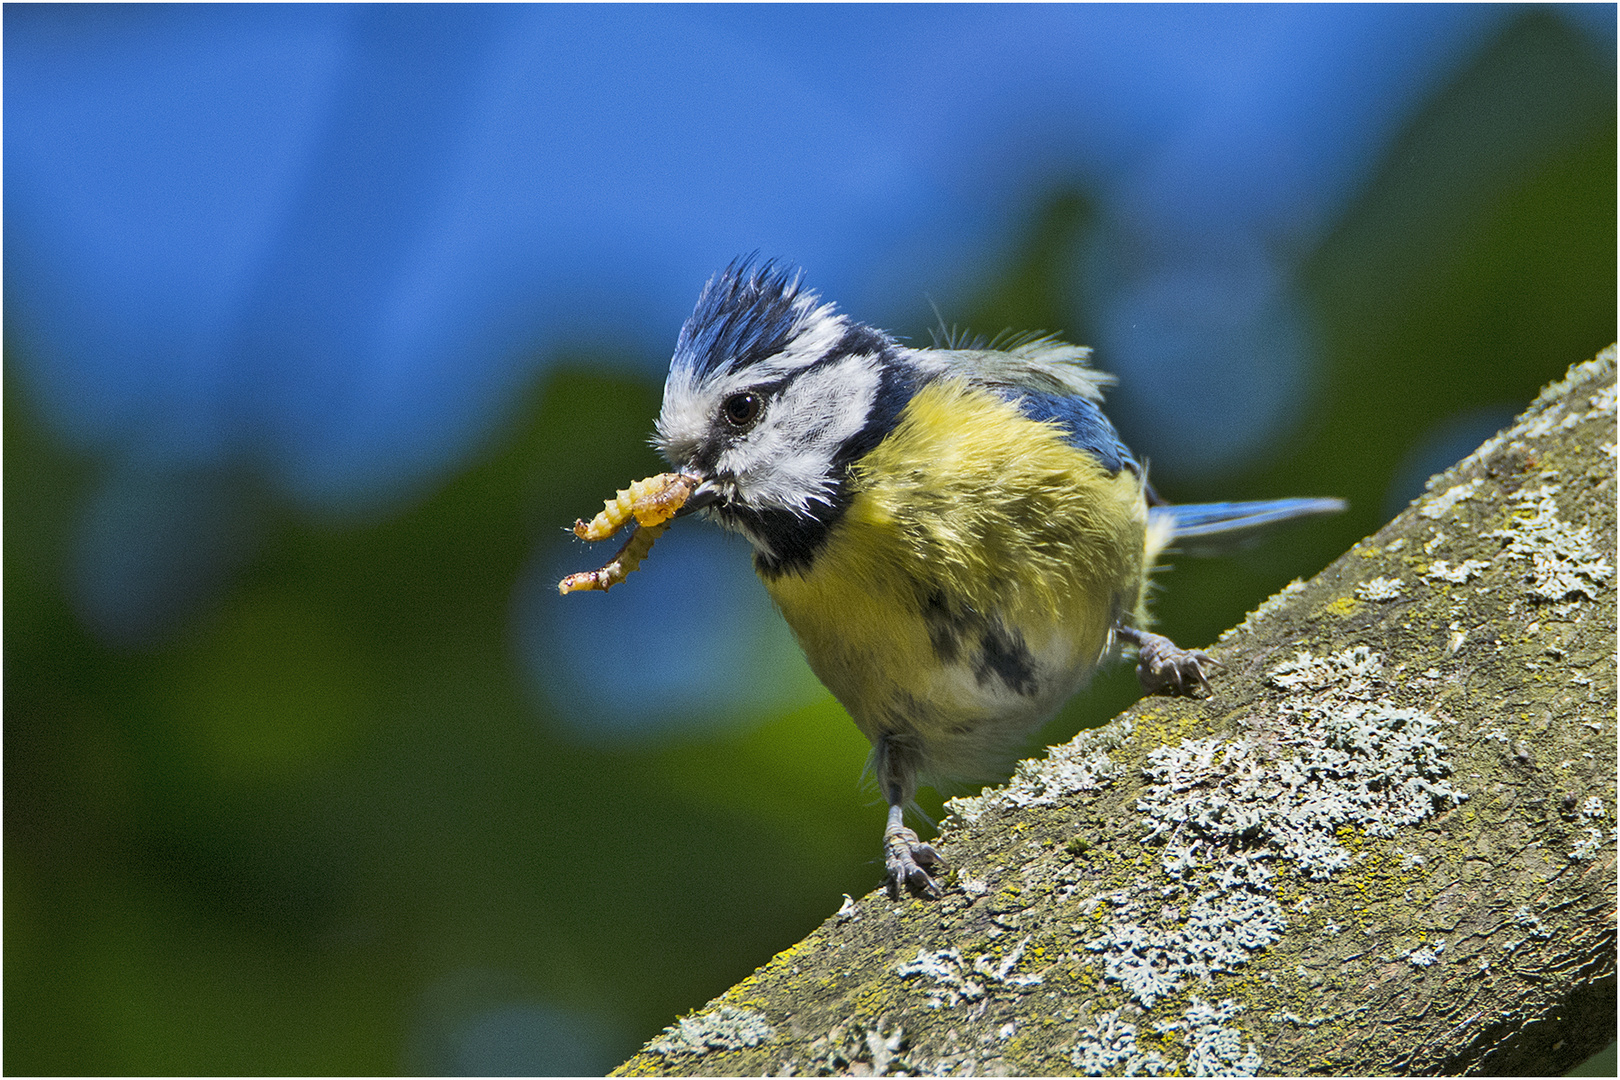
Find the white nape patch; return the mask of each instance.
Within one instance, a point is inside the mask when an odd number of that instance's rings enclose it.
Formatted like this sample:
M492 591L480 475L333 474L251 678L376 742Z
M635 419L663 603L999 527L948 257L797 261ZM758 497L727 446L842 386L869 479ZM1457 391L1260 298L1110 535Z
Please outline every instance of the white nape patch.
M831 462L842 443L862 430L880 385L880 362L873 356L852 355L827 366L810 370L788 383L776 397L768 402L759 425L721 454L715 466L718 478L730 478L735 500L752 509L785 509L808 517L813 503L830 501L835 485Z

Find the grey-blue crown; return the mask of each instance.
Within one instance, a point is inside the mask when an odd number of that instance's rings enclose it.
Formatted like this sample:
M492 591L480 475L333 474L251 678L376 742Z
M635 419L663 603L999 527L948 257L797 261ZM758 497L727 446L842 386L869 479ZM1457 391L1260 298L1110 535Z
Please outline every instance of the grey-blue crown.
M781 352L803 329L818 307L819 297L801 288L801 273L778 266L771 259L755 267L752 255L736 260L706 284L694 310L681 330L671 366L692 369L700 378L723 368L735 371Z

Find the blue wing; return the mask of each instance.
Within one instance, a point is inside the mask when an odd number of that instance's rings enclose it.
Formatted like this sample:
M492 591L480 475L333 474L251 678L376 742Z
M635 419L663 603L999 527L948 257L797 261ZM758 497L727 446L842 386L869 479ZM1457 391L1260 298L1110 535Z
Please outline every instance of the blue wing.
M1122 441L1097 402L1089 398L1023 390L1007 394L1008 398L1027 418L1038 421L1055 421L1066 430L1068 444L1091 454L1111 473L1117 473L1122 467L1140 474L1140 465Z
M1092 455L1109 472L1116 473L1123 468L1141 475L1142 469L1101 409L1102 390L1116 380L1089 366L1090 348L1065 344L1052 335L1008 335L989 342L977 342L958 347L914 350L909 354L923 370L940 377L961 377L998 393L1031 420L1055 422L1065 430L1067 443Z

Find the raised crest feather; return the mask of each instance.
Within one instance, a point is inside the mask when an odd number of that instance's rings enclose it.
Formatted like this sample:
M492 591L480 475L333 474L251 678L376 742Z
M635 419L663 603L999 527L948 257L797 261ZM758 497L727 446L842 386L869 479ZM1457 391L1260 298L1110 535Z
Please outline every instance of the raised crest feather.
M738 371L780 353L816 319L834 317L834 304L821 304L819 295L802 287L802 272L785 268L770 260L756 265L753 254L739 259L706 283L695 309L681 329L671 368L688 371L700 379L721 371Z

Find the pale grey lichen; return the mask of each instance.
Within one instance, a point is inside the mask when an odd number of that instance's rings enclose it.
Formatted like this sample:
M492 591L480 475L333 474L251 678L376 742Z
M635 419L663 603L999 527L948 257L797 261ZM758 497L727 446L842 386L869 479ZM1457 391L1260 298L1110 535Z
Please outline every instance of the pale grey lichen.
M1098 1013L1091 1025L1081 1032L1078 1043L1071 1053L1071 1060L1081 1076L1103 1076L1117 1069L1122 1076L1150 1075L1155 1076L1169 1075L1176 1066L1154 1050L1143 1052L1138 1046L1136 1025L1120 1020L1121 1009Z
M1307 651L1297 651L1293 659L1280 664L1268 673L1267 680L1276 687L1291 690L1319 690L1336 685L1345 695L1356 696L1366 689L1368 682L1382 674L1382 656L1363 644L1327 657L1317 657Z
M1261 622L1269 618L1272 614L1286 606L1295 595L1304 590L1305 584L1301 578L1295 578L1280 590L1264 601L1254 610L1248 614L1240 624L1220 634L1221 642L1240 633L1252 630Z
M1212 974L1236 971L1252 954L1277 940L1287 921L1277 902L1245 886L1227 891L1207 890L1195 896L1184 919L1169 920L1170 925L1143 925L1140 902L1117 894L1110 899L1117 911L1101 935L1084 943L1086 949L1103 954L1104 978L1119 983L1133 999L1146 1008L1180 988L1183 977L1196 977L1208 984Z
M1603 798L1599 796L1591 796L1581 805L1580 812L1583 817L1596 819L1607 816L1607 807Z
M1609 366L1613 366L1613 352L1611 348L1592 361L1571 368L1567 379L1545 389L1525 417L1512 431L1513 438L1538 438L1555 430L1566 430L1591 417L1599 417L1615 412L1615 386L1609 385L1586 397L1587 410L1582 410L1577 401L1572 397L1563 402L1563 416L1557 406L1536 414L1535 405L1546 403L1553 404L1557 395L1549 397L1548 391L1558 388L1561 395L1579 381L1579 375L1598 376L1604 372L1601 363L1607 354Z
M969 823L975 822L990 806L1021 807L1054 805L1076 793L1100 789L1122 773L1124 767L1110 758L1109 753L1123 744L1133 730L1129 721L1120 721L1100 729L1082 732L1068 743L1050 749L1045 759L1021 761L1007 784L976 796L952 798L945 803L949 811Z
M1517 925L1529 931L1532 938L1546 940L1552 938L1552 933L1535 913L1531 911L1528 905L1521 905L1515 913L1515 921Z
M1585 835L1583 839L1579 840L1569 854L1569 859L1577 861L1585 861L1593 859L1603 842L1603 834L1600 829L1593 827L1587 827L1584 831Z
M1396 599L1402 595L1404 587L1400 579L1380 576L1361 583L1355 588L1355 596L1362 601L1384 602Z
M1262 949L1279 938L1286 925L1286 919L1280 906L1271 898L1247 889L1234 889L1226 892L1201 894L1193 901L1185 932L1188 951L1196 960L1189 970L1201 975L1198 964L1206 966L1210 972L1235 970L1247 960L1247 954Z
M846 892L843 896L843 902L834 917L839 924L857 917L857 908L854 899Z
M1372 837L1387 837L1467 798L1445 780L1451 769L1436 719L1426 712L1376 700L1376 682L1383 669L1383 657L1363 645L1321 658L1304 651L1272 670L1268 680L1292 693L1279 707L1285 722L1262 743L1257 740L1190 739L1149 752L1144 773L1153 782L1136 805L1149 824L1148 840L1166 840L1159 862L1172 886L1159 890L1162 899L1183 898L1187 905L1150 908L1129 889L1102 897L1117 910L1104 931L1084 944L1089 951L1102 954L1104 979L1118 983L1144 1008L1180 988L1183 979L1232 972L1279 938L1288 922L1274 896L1275 861L1290 860L1307 876L1321 880L1349 865L1352 856L1336 835L1347 824Z
M1589 415L1610 414L1616 412L1617 388L1613 383L1601 388L1587 398L1591 408Z
M863 1032L861 1038L866 1057L870 1064L870 1074L876 1076L887 1075L896 1056L901 1052L905 1045L904 1032L897 1024L892 1031L884 1032L884 1021L880 1020L875 1026Z
M1490 566L1489 562L1468 558L1453 568L1447 560L1438 560L1432 563L1426 571L1425 576L1441 581L1454 584L1463 584L1479 576Z
M1404 958L1414 967L1429 967L1438 962L1440 953L1444 952L1445 942L1439 942L1432 946L1424 946L1412 949L1404 954Z
M1004 957L998 957L991 953L978 954L971 961L965 960L960 950L954 947L931 951L919 950L916 957L895 967L895 971L902 979L920 978L932 981L934 985L927 988L929 1008L939 1008L981 1000L986 994L986 984L998 984L1017 989L1040 985L1044 978L1037 974L1014 974L1014 970L1023 957L1029 939L1026 937Z
M648 1051L667 1056L686 1054L701 1056L713 1050L732 1050L756 1046L774 1037L775 1031L760 1012L723 1005L709 1012L681 1018L648 1044Z
M878 1025L866 1032L865 1037L866 1048L870 1056L872 1076L886 1075L893 1060L904 1047L904 1033L902 1028L897 1025L892 1032L884 1033L881 1020Z
M1181 1021L1160 1021L1155 1024L1156 1030L1165 1033L1180 1033L1183 1041L1191 1050L1183 1065L1185 1075L1200 1077L1223 1076L1256 1076L1264 1063L1251 1040L1243 1050L1243 1033L1241 1029L1227 1026L1226 1022L1244 1009L1229 998L1217 1006L1210 1006L1194 995Z
M1288 1023L1298 1027L1318 1027L1325 1018L1320 1016L1308 1019L1288 1010L1278 1010L1269 1015L1273 1023ZM1304 969L1301 968L1301 978L1305 978Z
M957 883L965 895L975 899L985 895L991 890L987 880L970 876L965 872L958 874Z
M1453 486L1441 494L1425 502L1419 509L1419 514L1425 518L1438 519L1451 510L1455 505L1472 497L1484 483L1481 479L1476 478Z
M1554 430L1569 428L1589 418L1601 418L1615 412L1615 389L1613 385L1602 387L1586 397L1590 410L1581 410L1573 394L1574 389L1582 383L1603 378L1614 371L1616 349L1612 344L1592 359L1571 366L1564 379L1546 386L1514 425L1490 437L1461 463L1464 468L1488 458L1505 444L1511 444L1527 438L1538 438Z
M1572 365L1567 371L1564 378L1543 388L1531 405L1530 412L1562 399L1583 382L1601 379L1615 368L1617 349L1612 343L1591 359ZM1593 412L1615 412L1615 387L1611 385L1600 389L1590 397Z
M870 1027L855 1023L840 1024L810 1044L811 1060L808 1075L923 1075L953 1072L949 1058L934 1063L913 1060L908 1052L904 1029L898 1024L888 1031L888 1018L880 1018ZM791 1075L798 1070L789 1063L778 1075Z
M1521 491L1512 496L1514 507L1509 527L1486 533L1487 537L1505 539L1505 557L1529 561L1530 569L1525 578L1530 585L1530 595L1556 602L1577 595L1593 600L1601 599L1600 589L1613 575L1613 567L1594 543L1594 530L1589 526L1576 526L1560 518L1555 487L1545 486Z
M957 1005L963 1000L976 1001L982 998L985 992L983 985L965 976L965 967L960 950L953 947L934 951L920 950L914 959L896 966L895 971L902 979L919 978L930 980L936 985L928 989L928 1005L932 1008Z
M1450 771L1437 720L1425 711L1351 700L1339 693L1283 704L1296 723L1281 745L1292 745L1292 755L1267 760L1253 743L1186 740L1178 747L1161 747L1149 753L1147 775L1156 782L1137 804L1151 822L1150 838L1175 833L1184 849L1190 837L1228 847L1242 842L1257 851L1292 860L1313 877L1321 879L1347 864L1349 856L1333 835L1341 825L1356 825L1371 836L1392 837L1396 828L1424 820L1439 806L1466 798L1443 779ZM1326 687L1336 671L1343 687L1358 686L1380 665L1376 654L1351 650L1323 661L1304 653L1273 671L1273 681L1298 687Z
M1187 872L1200 868L1203 864L1194 845L1188 844L1168 844L1161 858L1161 867L1168 876L1177 880L1183 880Z
M1023 957L1029 940L1027 936L1004 956L999 958L990 953L981 954L975 957L972 964L974 972L991 982L1017 987L1026 987L1042 984L1042 976L1031 974L1013 974L1014 970Z

